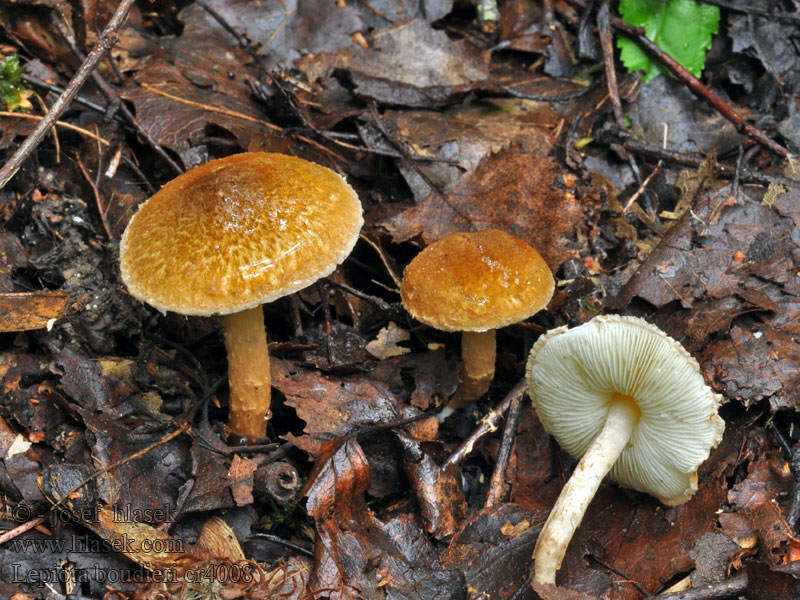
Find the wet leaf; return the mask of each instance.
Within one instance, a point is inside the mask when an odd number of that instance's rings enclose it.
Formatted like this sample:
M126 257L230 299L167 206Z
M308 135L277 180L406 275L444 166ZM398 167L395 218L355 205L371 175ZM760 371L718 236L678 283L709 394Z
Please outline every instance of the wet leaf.
M253 503L253 494L254 474L258 466L255 462L246 458L242 458L237 455L235 455L228 473L228 479L231 483L231 491L237 506L243 506Z
M474 512L460 526L443 555L443 564L457 568L464 573L473 597L504 598L526 585L531 570L533 549L540 528L533 525L535 519L531 512L515 504L502 504Z
M23 331L51 327L55 321L66 314L69 297L65 292L50 292L0 293L0 331Z
M435 30L420 19L375 32L371 37L370 48L364 49L358 46L343 49L333 54L324 53L304 58L298 65L313 82L328 69L346 69L355 86L355 94L362 98L387 104L420 107L435 107L451 101L456 97L466 93L488 78L488 56L465 41L451 42L444 32Z
M314 591L323 591L334 600L392 598L414 600L432 600L444 597L461 600L467 597L462 573L441 567L434 549L420 528L406 517L399 517L384 523L368 510L364 497L369 481L369 471L366 457L356 441L351 438L345 441L327 444L321 448L314 470L309 478L307 508L309 515L315 518L317 527L316 560L311 586Z
M460 471L456 466L444 463L448 455L442 445L432 442L422 442L398 431L394 433L403 451L403 466L414 493L426 530L437 539L447 538L452 535L463 520L466 513L467 506L461 486Z
M313 455L318 453L323 440L344 436L368 426L409 418L419 413L416 409L400 402L396 395L381 383L371 381L362 377L343 378L327 377L317 372L301 371L291 374L275 375L279 371L273 370L273 386L286 396L288 405L296 409L299 417L306 422L305 436L286 435L290 440L300 448Z
M516 145L483 159L473 173L445 189L444 196L432 190L427 198L420 204L399 214L383 224L397 240L405 240L418 235L428 244L455 232L495 228L503 230L527 242L539 252L554 270L567 258L569 240L581 215L581 210L575 199L554 188L553 185L559 171L552 161L533 152L527 152Z

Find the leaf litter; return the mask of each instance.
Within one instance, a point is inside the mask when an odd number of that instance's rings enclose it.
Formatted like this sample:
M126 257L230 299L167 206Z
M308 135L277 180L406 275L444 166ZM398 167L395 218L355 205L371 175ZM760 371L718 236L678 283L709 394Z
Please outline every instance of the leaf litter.
M734 573L746 573L748 599L796 597L798 541L784 517L796 484L769 430L778 427L797 443L799 222L797 185L754 186L717 178L713 166L735 163L739 143L747 167L780 178L779 165L725 127L674 81L662 77L623 96L636 133L654 152L637 155L637 168L652 173L662 141L659 110L669 103L669 144L684 153L715 151L705 166L684 171L666 161L649 187L630 169L629 149L592 140L610 115L605 90L546 76L578 74L567 5L548 15L528 0L502 2L496 39L475 25L470 7L447 2L333 2L326 12L307 2L208 2L241 38L237 41L200 3L164 4L163 13L133 12L112 54L121 71L120 97L133 108L140 128L189 168L218 156L248 150L282 151L308 157L350 175L365 205L367 238L334 277L336 292L307 291L269 307L277 397L269 436L284 445L259 451L224 444L227 393L221 335L215 322L158 315L125 294L115 268L115 242L138 204L172 175L143 145L136 129L77 103L66 118L95 129L111 146L60 131L0 194L0 339L2 487L8 530L35 514L71 517L24 535L40 540L93 540L98 551L36 554L3 545L2 595L43 598L42 581L13 579L12 565L26 573L78 572L84 580L60 579L59 591L95 598L145 598L198 592L186 578L167 583L108 580L108 575L137 567L186 570L187 560L206 565L250 565L261 577L252 585L225 576L201 590L209 597L415 598L642 598L687 577L697 586L718 584ZM458 467L446 457L519 378L527 351L541 331L610 310L647 317L685 344L700 362L706 380L726 398L727 436L701 469L699 492L684 506L666 508L646 496L603 485L565 558L557 587L529 585L531 547L574 462L555 445L526 405L505 476L509 501L481 509L498 444L495 435L481 441ZM480 404L443 423L429 417L458 386L459 337L421 327L397 308L397 274L420 249L453 231L501 228L537 247L562 283L548 312L498 333L498 378ZM758 114L770 107L788 144L795 134L786 100L797 93L797 53L793 46L765 42L788 31L787 21L722 9L731 61L716 61L713 47L705 71L729 83L730 101ZM113 2L84 5L13 3L17 20L2 11L3 50L39 60L36 71L64 84L79 64L63 32L71 30L85 53L96 38L91 24L113 12ZM308 481L294 505L271 505L252 490L258 466L287 459ZM298 547L314 546L313 562L285 548L281 562L260 565L246 556L258 534L266 532ZM174 554L108 552L125 538L190 543ZM0 119L4 154L29 130L18 119ZM113 508L126 507L137 519L107 519ZM542 99L582 91L585 97L549 103ZM80 93L104 103L93 82ZM536 99L510 97L501 85Z

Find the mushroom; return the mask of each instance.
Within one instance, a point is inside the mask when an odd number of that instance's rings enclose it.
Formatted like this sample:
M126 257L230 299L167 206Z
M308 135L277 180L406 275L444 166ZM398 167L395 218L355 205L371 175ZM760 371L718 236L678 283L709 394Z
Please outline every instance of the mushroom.
M496 346L494 330L523 320L544 308L552 297L555 285L551 271L539 253L526 243L502 231L491 229L473 232L452 234L428 246L413 259L405 270L401 286L401 299L404 306L415 319L438 330L462 332L462 375L458 390L450 400L443 414L470 404L486 392L494 376Z
M688 501L697 489L697 469L721 439L725 423L717 413L721 398L705 384L697 362L680 344L646 321L635 317L599 316L574 329L557 328L540 337L532 348L527 367L529 392L538 416L544 427L572 457L582 457L562 491L539 535L534 551L534 582L553 584L568 544L606 473L622 486L653 495L666 505L672 506Z
M222 315L230 391L230 426L233 434L253 439L265 436L270 404L270 372L262 305L297 291L332 272L351 253L363 222L361 205L353 189L336 172L299 158L279 154L241 153L200 165L171 181L141 206L126 228L120 243L120 268L123 281L133 296L159 310L199 316Z

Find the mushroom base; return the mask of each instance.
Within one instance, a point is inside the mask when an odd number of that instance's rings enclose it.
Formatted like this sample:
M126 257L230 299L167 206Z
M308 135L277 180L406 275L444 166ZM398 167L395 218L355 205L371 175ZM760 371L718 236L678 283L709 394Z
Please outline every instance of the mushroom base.
M481 332L470 332L466 331L462 333L462 373L458 388L447 404L448 409L455 410L466 406L475 401L487 392L494 377L496 356L496 338L494 329Z
M228 361L229 396L229 422L231 430L234 435L245 437L250 442L265 437L271 398L271 384L269 360L262 308L260 305L251 309L223 316L224 335Z
M534 582L555 585L556 572L561 564L568 544L582 520L587 508L604 478L612 468L630 439L641 412L633 399L619 394L614 394L604 427L579 462L572 475L563 488L540 533L534 551Z

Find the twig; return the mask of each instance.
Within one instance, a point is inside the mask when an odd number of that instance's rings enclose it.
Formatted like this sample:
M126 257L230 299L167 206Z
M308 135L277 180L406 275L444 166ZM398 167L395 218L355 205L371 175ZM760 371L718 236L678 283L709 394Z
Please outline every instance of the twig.
M443 467L450 465L458 465L467 455L471 453L476 443L487 434L495 431L504 415L508 410L515 398L521 398L527 390L527 383L523 377L512 389L495 409L489 411L481 420L480 424L447 459Z
M633 138L627 132L605 129L597 141L604 142L612 141L623 144L629 151L643 154L675 164L692 167L697 167L707 159L699 154L682 152L652 144ZM746 169L739 169L740 183L754 183L767 186L771 183L777 183L789 187L796 187L798 183L784 177L771 176ZM715 175L730 178L735 176L736 168L722 164L715 164L714 169Z
M125 20L134 0L121 0L121 1L96 43L83 62L61 96L55 102L31 135L28 136L8 161L0 170L0 190L4 187L18 171L20 167L42 140L46 134L64 112L103 56L114 46L118 38L118 32Z
M108 100L109 104L106 110L106 118L111 119L118 110L122 115L144 140L165 162L177 175L184 172L183 167L174 161L159 144L139 122L129 108L122 101L117 93L98 71L94 71L91 75L95 83ZM84 57L69 29L60 19L57 23L64 39L70 47L72 51L82 61ZM113 59L111 63L115 66Z
M618 89L614 61L614 56L610 26L610 21L609 4L608 0L603 0L597 14L598 33L600 38L608 91L611 101L615 120L617 124L621 129L625 129L624 115Z
M30 520L0 535L0 545L34 528L48 520L46 516L41 516Z
M64 88L60 86L50 83L28 74L23 74L21 79L34 86L42 88L50 92L61 94L64 92ZM88 99L80 95L76 95L74 101L102 114L106 112L107 108Z
M727 580L702 588L697 588L675 593L660 594L651 598L653 600L720 600L732 597L737 597L745 591L747 587L748 581L747 573L743 572L734 576Z
M786 511L786 520L793 533L797 531L797 525L800 520L800 450L791 447L781 433L777 426L773 424L772 429L773 434L781 448L785 459L788 463L793 478L793 482L790 501Z
M157 447L166 443L181 434L187 432L188 428L188 424L184 424L174 431L159 440L136 452L107 466L97 470L91 475L87 477L62 496L57 501L52 504L52 509L58 508L64 501L69 498L83 486L98 477L142 456Z
M83 128L61 121L55 121L54 125L60 127L74 131L92 139L106 146L110 146L110 142L91 132ZM42 121L47 117L44 116L4 111L0 111L0 117L8 117L26 119L31 120Z
M79 158L77 162L79 168L88 184L92 189L99 215L106 234L109 240L113 240L113 236L109 227L102 201L96 182L92 181L85 167Z
M727 103L714 93L676 61L646 37L646 31L642 28L631 25L616 17L611 17L610 22L613 27L631 37L687 86L696 96L709 104L733 124L738 132L748 136L761 144L780 157L785 158L792 155L787 149L766 137L766 135L749 123ZM570 0L581 8L585 8L584 0Z
M744 151L744 147L740 144L738 148L738 152L737 159L735 167L734 176L732 186L732 196L737 199L738 193L743 159Z
M492 84L513 97L530 100L550 103L565 102L579 98L595 90L600 84L601 78L598 78L582 89L577 91L554 95L540 95L530 94L516 90L507 86L496 83Z
M264 539L277 544L287 547L312 558L314 557L313 551L283 539L274 535L260 532L251 534L250 538Z
M378 297L367 294L348 285L337 281L329 277L325 278L326 283L358 298L376 306L380 310L384 312L396 313L403 310L399 303L391 304Z
M511 401L500 447L498 451L495 465L484 506L487 509L501 503L505 494L504 484L505 478L505 472L508 464L515 439L518 425L521 414L522 402L524 394L514 395Z
M629 210L631 206L638 198L644 191L647 186L651 182L653 178L661 172L661 164L659 163L640 185L637 189L635 193L629 198L625 206L623 207L622 212L623 215Z
M600 39L609 97L611 99L612 109L617 125L620 129L625 129L625 119L617 83L614 61L614 55L610 23L609 0L602 0L597 13L598 32ZM627 160L641 191L645 190L645 186L641 178L639 167L633 155L627 154Z

